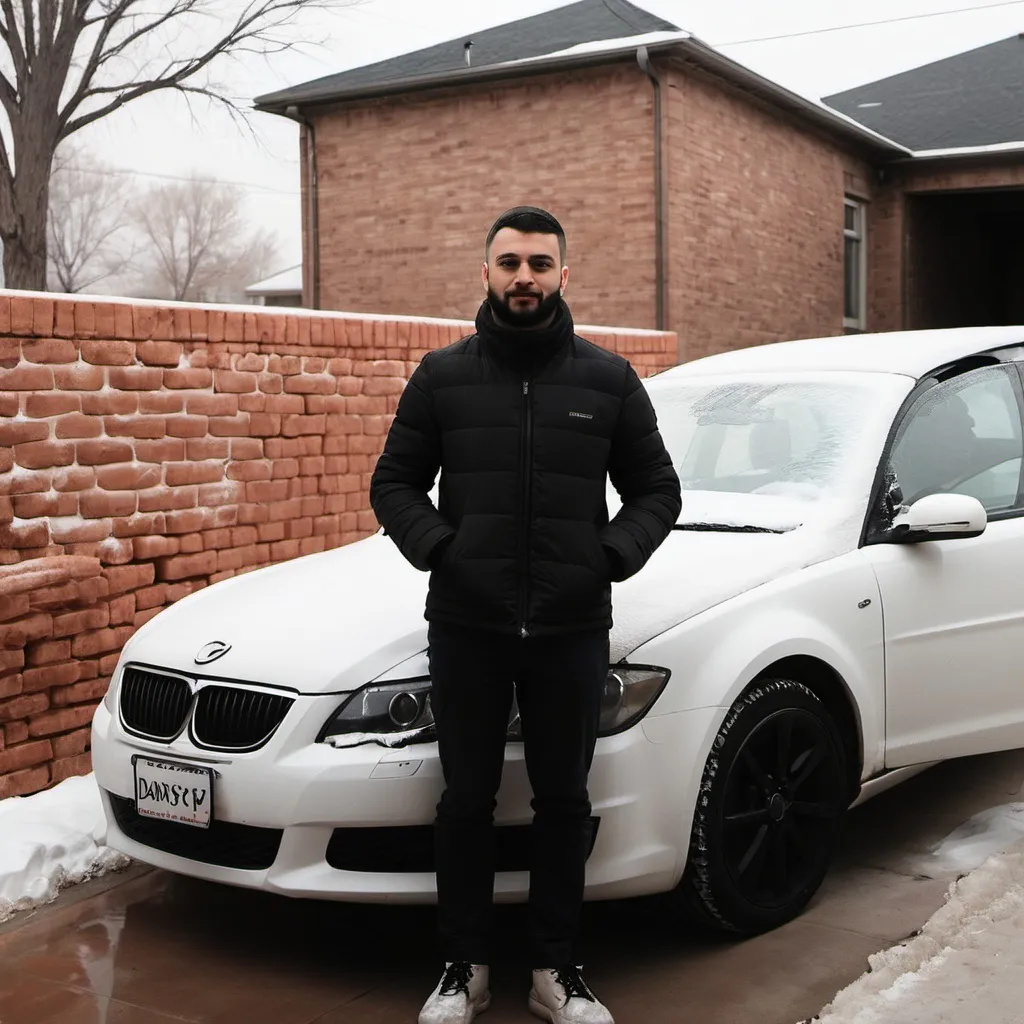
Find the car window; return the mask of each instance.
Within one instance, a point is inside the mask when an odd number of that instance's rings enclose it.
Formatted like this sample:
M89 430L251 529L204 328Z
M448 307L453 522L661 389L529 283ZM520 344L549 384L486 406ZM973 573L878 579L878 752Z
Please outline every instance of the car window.
M932 493L962 493L978 498L990 513L1017 508L1022 456L1021 420L1015 390L1009 372L1003 366L977 370L934 386L922 395L905 416L889 460L906 505Z

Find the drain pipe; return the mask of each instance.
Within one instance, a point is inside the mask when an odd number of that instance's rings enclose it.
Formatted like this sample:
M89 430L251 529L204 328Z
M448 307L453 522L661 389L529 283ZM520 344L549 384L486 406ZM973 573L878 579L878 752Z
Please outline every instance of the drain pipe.
M302 114L297 106L292 105L286 108L284 115L300 124L305 130L305 137L308 177L310 251L311 305L313 309L320 309L320 255L318 178L315 129L312 122Z
M664 176L663 170L662 93L662 84L650 60L647 46L640 46L635 55L641 71L651 80L654 90L654 174L656 213L655 229L656 317L657 330L665 330L666 294L666 248Z

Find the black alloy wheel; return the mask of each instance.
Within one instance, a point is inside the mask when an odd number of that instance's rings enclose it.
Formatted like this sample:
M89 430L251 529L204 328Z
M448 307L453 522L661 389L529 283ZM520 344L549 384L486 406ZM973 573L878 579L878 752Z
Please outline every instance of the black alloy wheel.
M687 868L674 896L692 916L715 929L747 935L769 930L799 915L820 885L831 861L848 795L847 769L843 745L836 726L817 696L801 683L779 678L758 681L736 701L726 716L705 765L693 823Z

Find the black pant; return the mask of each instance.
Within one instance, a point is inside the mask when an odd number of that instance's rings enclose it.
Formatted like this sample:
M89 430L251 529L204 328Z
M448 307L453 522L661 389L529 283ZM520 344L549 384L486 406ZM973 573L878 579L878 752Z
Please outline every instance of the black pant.
M529 898L533 964L538 968L574 963L591 830L587 780L594 752L609 654L607 630L525 639L431 622L428 634L433 707L446 788L438 805L435 834L439 929L444 959L489 964L494 880L494 839L493 814L502 773L506 735L514 688L520 713L527 771L534 795Z

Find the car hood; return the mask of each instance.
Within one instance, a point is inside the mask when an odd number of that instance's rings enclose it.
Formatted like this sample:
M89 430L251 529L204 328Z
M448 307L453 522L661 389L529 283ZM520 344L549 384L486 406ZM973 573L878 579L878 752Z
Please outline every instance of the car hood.
M388 538L379 534L341 548L296 559L236 577L194 593L166 609L139 630L125 648L125 659L225 679L253 681L292 688L303 693L331 693L352 690L408 661L409 676L425 672L426 623L423 614L428 576L410 567ZM647 640L691 616L765 582L827 556L826 545L809 543L800 529L781 534L749 534L674 530L644 569L632 579L614 587L613 661L618 661ZM213 640L231 646L225 654L200 668L194 658Z

